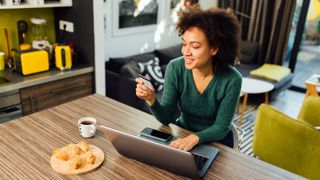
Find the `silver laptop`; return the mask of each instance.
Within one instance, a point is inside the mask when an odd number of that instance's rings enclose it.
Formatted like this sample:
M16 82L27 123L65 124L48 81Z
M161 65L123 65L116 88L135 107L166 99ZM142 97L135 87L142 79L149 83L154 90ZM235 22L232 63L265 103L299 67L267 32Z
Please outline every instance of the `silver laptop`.
M185 176L194 179L198 179L204 176L209 167L216 156L219 150L215 148L209 146L203 145L199 145L192 149L192 151L188 152L176 149L163 144L159 143L139 137L128 134L105 126L100 126L100 128L111 142L118 152L124 156L164 169L165 169L176 174Z

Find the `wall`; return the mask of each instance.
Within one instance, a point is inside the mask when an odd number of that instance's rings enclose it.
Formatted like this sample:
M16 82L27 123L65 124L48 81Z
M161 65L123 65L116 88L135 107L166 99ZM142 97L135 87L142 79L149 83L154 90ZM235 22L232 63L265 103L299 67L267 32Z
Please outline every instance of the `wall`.
M68 43L74 43L75 52L77 53L77 59L73 59L73 63L77 64L81 63L82 64L94 65L94 35L93 28L94 30L93 18L93 0L73 0L73 6L64 8L54 8L55 23L57 39L61 39L60 38L62 32L59 28L59 20L63 20L75 23L74 24L74 33L66 32L65 33L62 41Z
M8 32L10 48L18 48L17 20L26 20L28 23L28 33L25 41L31 44L31 25L30 18L35 17L41 17L46 19L48 24L48 38L50 43L54 43L55 41L54 21L53 10L52 8L45 8L43 9L10 9L0 10L0 51L6 52L6 47L4 32L4 28L8 28Z
M175 31L175 25L170 18L168 11L166 7L170 7L170 0L159 0L159 13L160 19L157 25L153 30L145 31L141 31L140 33L136 33L128 34L120 36L116 36L114 31L115 19L115 9L112 1L107 1L105 9L106 9L106 25L105 48L106 48L105 53L106 59L113 57L121 57L140 53L153 51L155 49L167 47L180 43L180 39ZM210 7L216 6L217 2L216 0L199 0L201 8L206 9Z

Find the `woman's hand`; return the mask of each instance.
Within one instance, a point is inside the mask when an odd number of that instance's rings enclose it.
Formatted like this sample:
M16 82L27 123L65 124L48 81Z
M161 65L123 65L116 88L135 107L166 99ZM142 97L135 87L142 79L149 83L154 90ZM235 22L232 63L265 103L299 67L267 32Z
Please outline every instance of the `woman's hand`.
M171 142L169 145L171 147L182 150L187 151L191 150L193 147L199 143L199 137L197 135L193 134L190 135L184 138L179 138Z
M155 96L154 89L148 88L150 87L145 86L143 80L139 79L141 78L136 78L135 81L137 82L136 87L136 93L137 97L139 97L141 99L145 100L149 106L152 106L154 104L155 100Z

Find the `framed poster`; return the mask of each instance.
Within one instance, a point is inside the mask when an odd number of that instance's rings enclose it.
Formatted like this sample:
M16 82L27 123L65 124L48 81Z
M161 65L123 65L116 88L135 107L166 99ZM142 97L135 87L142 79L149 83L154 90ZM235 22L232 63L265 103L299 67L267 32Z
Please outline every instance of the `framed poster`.
M113 36L119 36L128 34L139 33L154 30L159 20L159 0L114 0L113 3Z

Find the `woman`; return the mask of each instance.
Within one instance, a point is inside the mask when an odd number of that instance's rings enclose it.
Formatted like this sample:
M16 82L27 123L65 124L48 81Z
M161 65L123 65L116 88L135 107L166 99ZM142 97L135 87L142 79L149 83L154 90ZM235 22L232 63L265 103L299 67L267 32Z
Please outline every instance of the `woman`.
M203 11L197 10L182 13L177 26L177 30L182 36L182 52L183 56L170 61L166 69L164 89L161 103L157 100L153 89L146 87L141 79L137 78L136 95L146 101L155 117L163 124L176 123L185 128L194 132L194 133L184 138L179 138L171 142L169 146L182 150L190 151L195 145L202 143L217 141L231 147L233 146L233 138L230 126L239 98L242 80L242 76L233 66L238 56L239 27L238 22L234 15L224 10L218 8ZM177 105L179 105L181 114L175 123L174 116L177 109Z

